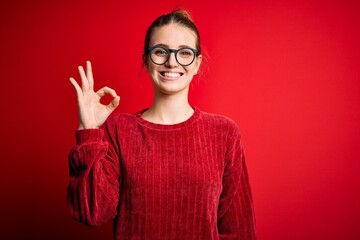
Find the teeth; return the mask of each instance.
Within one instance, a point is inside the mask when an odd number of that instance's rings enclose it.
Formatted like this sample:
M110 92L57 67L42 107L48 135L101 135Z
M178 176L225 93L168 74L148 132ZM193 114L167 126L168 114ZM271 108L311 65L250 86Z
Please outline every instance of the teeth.
M180 73L168 72L164 72L163 75L167 77L174 78L180 77L182 75Z

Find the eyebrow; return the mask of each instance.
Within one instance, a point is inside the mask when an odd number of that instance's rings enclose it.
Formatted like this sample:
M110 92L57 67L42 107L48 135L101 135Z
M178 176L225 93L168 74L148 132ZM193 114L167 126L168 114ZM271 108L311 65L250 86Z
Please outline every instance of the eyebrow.
M169 49L169 45L160 43L153 46L160 46L165 47ZM185 45L182 45L178 46L178 48L193 48L191 46Z

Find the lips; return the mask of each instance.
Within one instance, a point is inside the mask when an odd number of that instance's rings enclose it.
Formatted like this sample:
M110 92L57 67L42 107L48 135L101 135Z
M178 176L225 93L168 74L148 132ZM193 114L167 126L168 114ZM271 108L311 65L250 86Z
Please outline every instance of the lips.
M160 72L161 75L168 78L178 78L182 76L183 74L184 73L176 72L167 72L163 71L165 72Z

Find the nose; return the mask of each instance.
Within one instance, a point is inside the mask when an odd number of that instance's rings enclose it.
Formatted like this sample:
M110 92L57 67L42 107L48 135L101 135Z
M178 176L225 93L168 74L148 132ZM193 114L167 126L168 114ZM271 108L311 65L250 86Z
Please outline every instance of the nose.
M166 63L165 62L166 66L171 67L177 67L178 65L178 63L176 59L175 54L174 52L170 52L169 58L167 62Z

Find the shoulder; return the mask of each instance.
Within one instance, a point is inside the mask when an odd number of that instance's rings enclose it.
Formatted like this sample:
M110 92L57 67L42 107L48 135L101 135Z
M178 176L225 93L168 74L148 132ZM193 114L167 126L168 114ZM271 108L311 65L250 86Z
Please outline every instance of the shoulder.
M104 125L108 128L113 128L117 129L119 125L122 128L126 128L131 126L129 125L134 125L136 121L136 114L124 113L114 113L109 116Z
M133 114L125 113L114 113L110 115L106 121L108 124L112 123L127 121L134 119L135 116Z
M222 130L235 131L233 130L238 131L239 129L238 124L232 119L226 116L219 114L200 111L201 113L201 120L210 124L214 127L224 129Z
M136 114L126 113L113 113L115 114L110 115L107 121L111 122L126 121L132 121L136 118Z
M226 116L219 114L205 112L201 111L201 121L198 122L204 126L208 126L204 128L210 129L209 130L213 136L216 136L218 142L221 142L226 145L228 149L232 148L236 149L237 148L241 149L240 145L242 138L238 124L232 119Z

